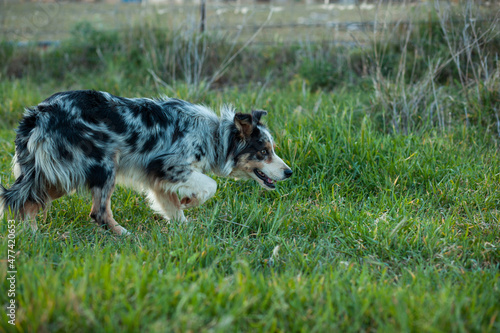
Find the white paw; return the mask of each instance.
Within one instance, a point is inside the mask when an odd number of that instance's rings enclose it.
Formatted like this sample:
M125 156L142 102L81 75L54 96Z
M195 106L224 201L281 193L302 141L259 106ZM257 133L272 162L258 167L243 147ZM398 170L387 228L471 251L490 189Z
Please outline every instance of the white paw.
M182 204L187 208L196 206L202 204L214 195L217 189L217 185L216 181L209 177L203 174L199 173L195 173L186 183L179 187L177 191Z
M169 224L172 222L179 222L184 223L188 222L187 218L184 215L183 211L181 210L176 212L168 215L164 214L163 215L168 224Z
M119 225L115 225L112 229L113 232L118 235L122 236L126 236L131 234L128 230Z

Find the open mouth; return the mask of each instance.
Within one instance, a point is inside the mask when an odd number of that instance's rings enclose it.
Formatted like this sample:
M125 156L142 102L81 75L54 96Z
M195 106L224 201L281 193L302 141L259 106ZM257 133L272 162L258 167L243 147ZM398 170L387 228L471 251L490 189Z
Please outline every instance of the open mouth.
M270 178L265 174L259 170L258 169L254 169L254 173L258 176L257 177L263 181L264 185L270 188L274 189L275 187L275 181Z

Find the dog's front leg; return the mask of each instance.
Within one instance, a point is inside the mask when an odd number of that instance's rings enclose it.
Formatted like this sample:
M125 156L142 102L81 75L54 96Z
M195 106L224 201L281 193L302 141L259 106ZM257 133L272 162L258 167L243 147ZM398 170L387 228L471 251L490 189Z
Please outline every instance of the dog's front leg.
M184 215L183 210L203 204L206 201L215 194L217 187L217 183L211 178L199 172L194 171L189 174L186 180L175 184L165 183L161 187L157 186L149 190L148 196L152 204L152 208L162 214L168 220L175 220L183 222L187 221Z
M217 189L217 183L211 178L199 172L192 172L187 180L179 185L176 190L179 195L180 201L180 207L182 210L193 207L198 206L202 204L214 195Z
M176 220L182 222L187 222L187 219L185 217L181 208L181 204L177 195L169 189L162 189L157 188L149 190L148 197L150 200L152 208L164 216L167 221Z

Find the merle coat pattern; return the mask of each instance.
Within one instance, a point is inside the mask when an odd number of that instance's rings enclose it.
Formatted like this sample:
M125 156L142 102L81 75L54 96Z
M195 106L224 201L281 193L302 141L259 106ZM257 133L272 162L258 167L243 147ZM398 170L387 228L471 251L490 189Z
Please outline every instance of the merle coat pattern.
M117 97L105 92L89 91L69 91L55 94L33 108L27 109L19 125L15 142L16 149L13 164L16 181L9 190L0 185L0 211L9 210L18 217L31 221L32 227L36 230L35 216L42 207L46 211L51 201L82 187L90 188L93 203L90 215L99 225L107 226L118 235L128 232L113 219L110 203L111 196L117 182L146 191L153 207L168 219L187 221L182 210L201 204L215 194L217 183L204 173L211 172L223 177L252 178L267 189L274 189L276 181L287 179L293 171L275 154L273 140L268 130L260 121L266 111L254 111L250 114L236 113L229 107L222 107L220 119L209 108L173 98L155 99Z

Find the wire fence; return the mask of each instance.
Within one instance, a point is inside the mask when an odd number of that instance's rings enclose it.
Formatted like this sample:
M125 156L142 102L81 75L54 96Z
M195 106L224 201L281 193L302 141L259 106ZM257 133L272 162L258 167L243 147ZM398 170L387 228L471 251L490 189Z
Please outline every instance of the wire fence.
M290 44L305 41L312 43L326 43L348 45L358 45L370 40L379 32L390 32L397 29L401 31L429 24L428 17L409 18L409 11L415 12L416 6L400 6L378 8L371 4L370 7L333 5L293 5L284 7L265 5L254 5L250 6L225 4L206 5L200 9L199 5L144 6L131 4L109 5L88 4L84 5L56 3L50 4L42 4L20 5L0 8L0 39L15 43L22 46L34 43L42 47L57 45L70 36L76 22L87 20L100 31L125 32L138 25L146 25L152 29L188 31L194 32L200 29L209 33L221 33L231 39L244 41L257 32L259 36L253 41L253 45L267 45L279 43ZM479 18L474 24L478 24L487 21ZM419 6L425 9L425 3Z

